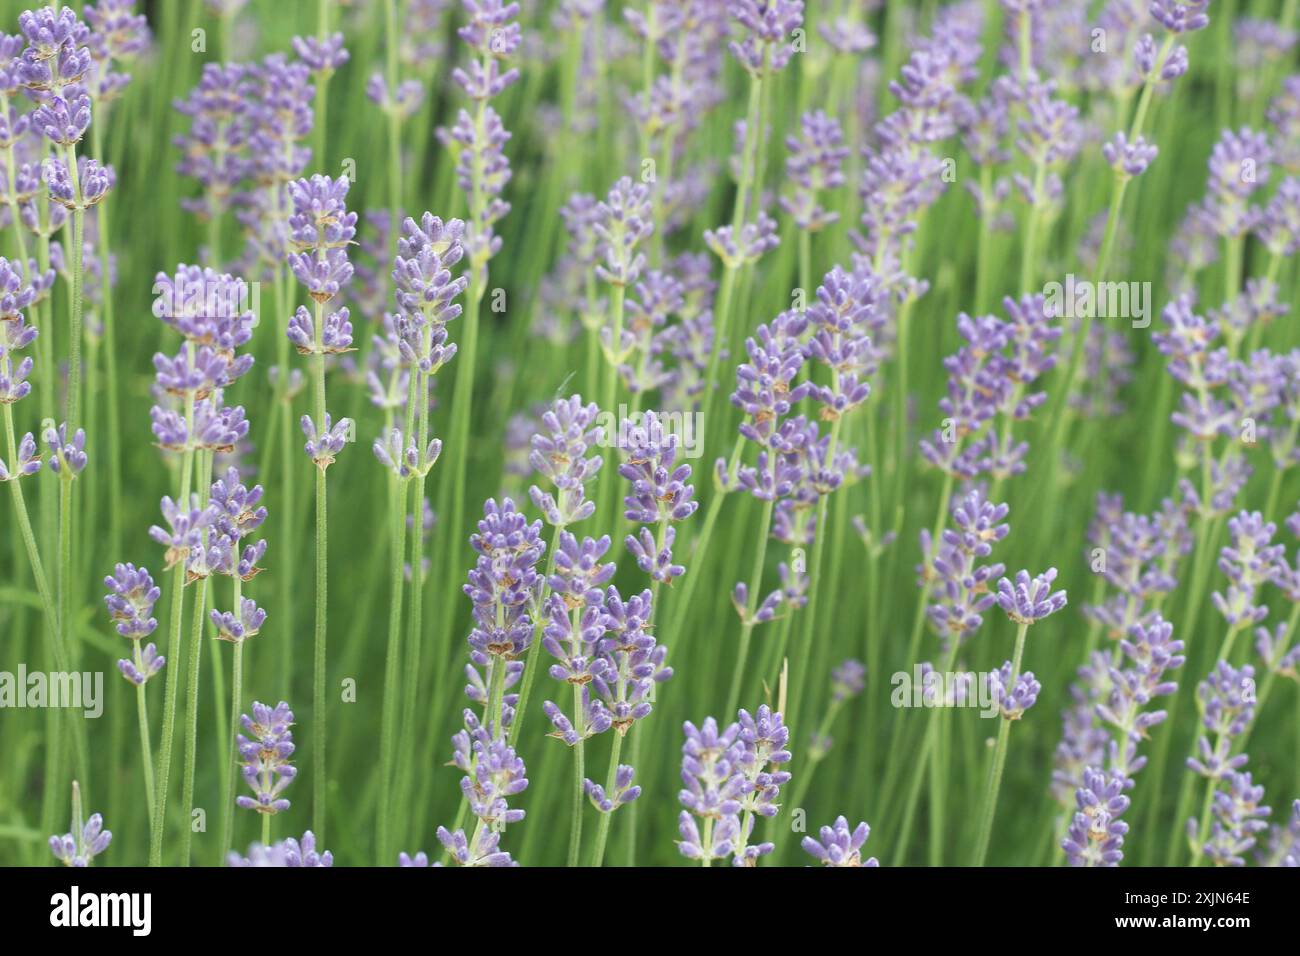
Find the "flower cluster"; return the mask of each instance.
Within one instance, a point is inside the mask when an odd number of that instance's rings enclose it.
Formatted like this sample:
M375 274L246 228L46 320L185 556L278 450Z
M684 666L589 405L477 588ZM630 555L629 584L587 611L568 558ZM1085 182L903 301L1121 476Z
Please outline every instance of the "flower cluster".
M690 517L699 507L694 498L694 487L689 482L692 473L690 465L677 462L679 440L677 435L667 432L665 426L654 412L645 412L639 425L625 420L624 429L628 437L624 451L626 458L617 470L632 486L624 500L627 520L655 526L655 533L643 525L636 536L628 534L624 543L640 569L657 582L669 584L686 570L673 562L672 550L676 535L674 525Z
M462 0L468 21L457 33L474 56L469 69L456 69L452 76L474 103L476 113L461 109L456 122L444 139L458 151L458 185L470 198L470 217L467 223L465 247L468 253L470 272L477 277L485 276L488 262L501 248L501 238L494 233L495 226L512 208L500 196L511 177L511 169L503 148L511 136L489 100L504 91L519 76L517 69L502 69L501 63L516 52L521 42L521 30L515 21L520 5L499 0Z
M240 721L245 733L236 735L237 751L242 762L239 774L254 793L255 797L239 796L236 800L238 807L255 810L261 814L274 814L289 809L290 801L281 795L295 777L297 769L290 761L295 749L291 730L293 715L287 703L282 701L273 708L254 701L251 715L241 715Z
M1062 331L1043 295L1032 295L1018 301L1008 298L1003 303L1009 318L958 316L957 329L967 344L943 361L948 375L947 392L939 404L943 416L942 427L920 442L922 457L942 471L968 481L987 474L1001 480L1024 472L1028 444L1015 441L1014 424L1027 420L1046 399L1046 392L1030 390L1035 382L1056 366L1058 357L1053 348Z
M268 846L256 842L250 846L247 856L243 856L232 850L227 856L226 865L230 867L284 867L288 868L305 867L333 867L333 854L328 851L318 851L316 845L316 836L308 829L300 840L291 837Z
M94 858L104 852L113 840L111 831L103 829L103 819L100 813L93 813L77 830L77 825L81 821L74 821L74 831L60 836L50 836L49 845L54 857L66 866L82 868L90 866Z
M227 576L241 583L250 580L261 570L257 565L267 550L264 538L245 546L244 541L266 520L267 512L261 501L263 492L261 486L246 487L241 480L239 470L232 466L211 485L208 499L213 518L209 538L209 549L214 553L210 561L213 572ZM237 605L229 611L212 610L209 617L217 630L217 638L236 644L256 635L265 621L266 613L251 599L243 597L237 587Z
M879 867L878 860L874 857L862 859L861 850L870 835L870 828L866 822L860 822L855 828L850 829L847 819L841 815L835 819L833 826L821 826L817 839L806 835L801 842L802 848L824 866L839 867Z
M1006 537L1011 528L1003 521L1010 510L1008 505L989 502L977 487L955 502L951 507L952 527L944 530L934 557L921 571L922 581L933 581L937 599L928 606L929 619L946 642L952 640L965 641L983 624L983 613L999 601L1000 594L991 592L989 584L1005 570L1001 563L985 564L985 560L992 554L992 545ZM932 552L928 532L922 532L922 551L927 555Z
M118 633L132 641L132 658L118 660L118 666L124 678L134 685L141 686L162 669L166 662L152 642L142 647L140 641L155 630L158 622L152 615L153 609L161 593L147 570L128 563L115 565L114 573L103 580L108 592L104 600Z
M688 721L684 726L682 776L685 786L678 797L685 809L679 814L679 851L686 857L706 864L731 857L733 866L755 866L759 858L774 851L773 843L750 844L757 817L774 817L779 810L780 788L791 779L789 772L780 768L792 758L787 746L790 735L781 715L762 704L753 715L742 709L737 721L720 730L714 718L708 717L700 728Z
M600 446L604 438L604 429L595 423L600 413L596 403L583 404L581 396L574 395L566 399L557 399L542 416L542 431L533 434L529 462L555 489L554 494L534 485L529 488L529 496L548 524L563 528L590 517L595 512L595 503L586 498L585 486L596 477L604 460L600 455L587 456L588 450Z

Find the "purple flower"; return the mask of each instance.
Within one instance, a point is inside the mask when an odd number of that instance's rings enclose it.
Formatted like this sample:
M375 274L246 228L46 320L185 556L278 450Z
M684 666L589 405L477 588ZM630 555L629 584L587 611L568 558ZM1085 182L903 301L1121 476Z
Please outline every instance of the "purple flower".
M702 860L723 859L732 852L732 841L739 832L740 799L745 782L738 772L744 746L739 742L739 725L734 723L720 731L714 718L708 717L699 728L688 721L684 726L685 740L682 751L682 777L685 787L678 794L684 809L679 818L679 851L689 859ZM695 817L712 822L712 839L708 843L700 838Z
M300 179L289 183L289 194L294 210L288 221L290 241L294 252L289 255L289 262L296 278L306 287L310 296L317 302L329 301L351 278L354 269L348 259L347 248L355 236L357 215L347 210L345 200L350 184L347 175L332 179L328 176L314 175L308 179Z
M1074 815L1062 845L1072 866L1117 866L1123 857L1122 847L1129 825L1118 818L1129 808L1130 799L1123 794L1124 781L1088 767L1084 772L1083 785L1076 792L1077 811Z
M806 358L828 369L831 385L810 384L807 391L822 405L821 418L833 421L864 403L871 394L869 379L878 368L882 355L872 341L882 337L887 316L885 297L874 276L846 272L836 265L825 277L807 314L811 335L805 347Z
M83 156L77 161L78 175L75 184L66 164L56 159L47 159L42 165L42 179L47 185L51 199L68 209L86 209L100 202L117 181L113 167L101 165L98 161Z
M634 771L631 766L620 764L616 768L614 789L607 795L604 786L584 778L584 790L593 805L599 812L610 813L636 799L641 793L641 787L632 783Z
M122 636L137 640L150 634L156 629L158 621L151 614L161 593L146 568L120 563L115 565L114 574L104 578L104 585L110 591L105 597L105 603L118 633Z
M595 642L596 656L591 665L592 678L591 691L602 707L614 729L624 736L635 722L648 716L652 710L656 685L672 678L672 668L663 666L668 648L657 643L649 628L653 613L651 592L646 590L623 601L613 586L606 590L603 626L604 635Z
M168 496L164 496L161 501L162 514L168 525L167 529L155 525L150 527L149 534L158 543L166 546L165 567L170 569L179 563L188 561L190 552L202 547L204 533L212 524L216 516L212 508L199 508L199 496L192 493L188 508L175 502Z
M88 459L84 450L85 442L85 434L83 429L78 428L69 442L66 423L61 423L56 428L52 426L46 429L43 438L50 451L49 467L51 471L69 480L77 476L86 466Z
M302 416L300 424L307 439L304 449L308 457L322 470L328 467L351 439L354 426L351 418L342 418L336 423L332 423L328 411L323 418L323 427L318 428L312 418L306 415Z
M281 701L274 709L255 701L253 705L253 716L241 715L241 724L246 733L237 735L237 752L243 762L240 771L242 778L254 792L255 797L239 796L236 801L238 806L265 814L274 814L288 809L291 803L280 795L296 776L296 769L290 761L295 749L291 730L293 715L287 703Z
M251 844L247 857L242 857L234 850L227 855L227 867L332 867L333 861L332 852L316 850L316 836L309 830L303 833L301 841L291 837L268 846L257 843Z
M138 641L133 644L133 659L118 659L118 667L124 678L131 683L138 686L143 685L165 667L166 659L158 653L156 645L151 642L141 647Z
M629 535L625 543L642 570L658 581L667 583L684 572L684 567L671 564L675 531L670 525L690 517L698 508L698 502L693 499L694 489L689 482L692 471L688 463L677 464L678 440L676 435L667 433L655 412L645 412L640 427L625 419L624 430L627 434L624 463L619 466L618 473L632 484L630 492L624 499L626 518L631 521L659 525L662 542L656 542L648 528L642 527L639 538Z
M1014 583L1005 577L998 581L997 603L1013 622L1025 626L1035 623L1064 608L1068 599L1064 591L1052 592L1051 586L1057 575L1056 568L1050 568L1042 574L1031 577L1029 572L1022 570L1017 573Z
M786 172L791 190L780 198L781 208L792 217L799 228L811 231L821 230L837 221L839 214L820 206L823 191L839 189L846 182L841 165L851 152L844 144L843 132L838 121L820 110L805 113L801 118L801 136L789 136L786 140L787 151Z
M1198 685L1196 694L1204 731L1196 746L1196 755L1187 759L1187 766L1193 771L1212 780L1222 780L1245 765L1248 755L1233 753L1235 739L1243 735L1253 720L1255 707L1254 667L1246 663L1239 670L1226 661L1220 661L1207 677Z
M1256 845L1258 833L1267 829L1267 819L1271 811L1269 807L1260 805L1264 797L1264 786L1253 785L1250 773L1231 772L1227 777L1228 788L1215 792L1212 810L1213 821L1208 839L1201 849L1211 862L1221 866L1246 866L1245 856ZM1188 832L1194 834L1195 822L1189 821Z
M474 764L472 774L461 779L461 788L472 813L492 832L499 832L507 825L522 821L525 815L523 810L509 808L507 799L521 793L528 785L524 763L503 739L492 739L486 728L479 727L472 742Z
M794 53L793 32L803 27L803 0L728 0L727 13L744 29L742 39L729 42L729 49L738 62L751 74L759 75L783 69L788 63Z
M42 459L32 433L28 432L24 434L18 447L18 457L14 464L15 470L11 472L2 459L0 459L0 482L6 482L35 474L41 469Z
M1248 513L1243 511L1228 521L1231 542L1222 548L1218 565L1230 582L1225 595L1217 591L1211 595L1212 603L1233 629L1243 629L1261 622L1268 614L1267 606L1255 603L1261 585L1275 579L1285 555L1284 546L1271 544L1276 528L1274 523L1265 521L1259 512Z
M249 68L242 64L205 63L199 82L186 99L174 101L173 108L190 119L190 130L174 139L182 155L176 167L178 173L195 179L202 188L198 197L181 199L182 207L206 220L221 215L233 205L245 176L251 171L252 161L244 152L250 135L249 115L254 111L252 93L254 85Z
M597 205L591 228L599 241L599 253L601 261L596 267L597 276L610 284L627 286L635 283L645 262L645 256L637 251L639 244L650 236L654 230L650 190L644 183L634 183L630 177L623 177L614 184L605 200Z
M244 222L251 227L255 224L268 226L275 234L270 238L277 249L276 257L283 256L284 224L282 215L274 212L285 200L285 185L300 176L312 154L304 144L312 130L314 116L312 106L315 89L311 69L304 63L291 61L282 53L274 53L247 67L251 87L246 94L248 132L247 155L251 165L250 176L269 185L256 196L253 207L246 211Z
M951 513L954 527L943 531L937 553L922 575L934 577L936 600L928 608L929 619L946 639L964 640L981 626L984 613L998 601L997 596L989 592L989 582L1002 573L1004 565L982 563L992 552L992 545L1006 536L1010 529L1003 521L1009 510L1006 504L995 505L987 500L980 489L975 489L952 504ZM923 532L922 547L924 553L930 554L929 532Z
M58 146L69 147L79 143L91 123L91 100L82 87L72 86L67 91L67 97L60 95L51 95L47 101L38 105L31 115L31 123L42 135Z
M396 117L400 120L408 119L417 112L424 98L424 89L420 81L412 79L400 82L395 89L390 90L383 73L375 70L366 85L366 96L379 107L382 112Z
M1085 605L1083 611L1086 617L1104 627L1114 639L1123 637L1134 623L1145 618L1149 605L1175 589L1178 581L1174 573L1178 560L1193 547L1187 514L1170 499L1163 501L1160 511L1149 516L1122 511L1122 502L1116 497L1113 510L1107 506L1107 496L1101 493L1094 521L1089 531L1090 561L1104 557L1104 566L1096 572L1117 592L1098 606Z
M463 292L467 283L466 277L452 278L448 270L462 260L465 223L457 218L444 221L426 211L419 222L409 217L404 220L393 272L398 308L410 319L421 317L424 321L443 325L459 316L462 308L452 301Z
M153 314L195 346L209 346L221 353L230 353L250 342L256 317L252 311L244 307L249 300L248 286L243 279L206 268L180 264L173 276L160 272L155 276Z
M1130 144L1124 132L1120 131L1110 140L1103 144L1102 153L1107 163L1115 170L1116 174L1126 178L1133 178L1145 172L1158 153L1157 146L1148 143L1144 137L1139 136Z
M112 839L112 832L103 829L103 817L98 813L93 813L81 827L80 832L49 837L49 846L54 856L66 866L75 867L88 867L95 857L106 850Z
M327 38L307 37L293 37L291 43L295 53L314 73L328 75L338 69L349 60L349 53L343 46L344 38L342 33L335 32Z
M743 224L738 233L730 224L714 230L705 230L704 235L705 243L719 258L727 269L736 269L757 262L763 254L779 246L775 220L760 210L755 222Z
M873 857L862 860L861 849L869 837L870 829L867 823L861 822L851 830L845 816L838 816L832 826L821 826L817 839L806 835L801 842L802 848L824 866L841 867L879 867L878 860Z
M510 498L503 498L499 506L494 499L487 499L475 534L470 536L470 543L478 557L463 590L473 603L473 625L469 637L471 658L476 665L486 667L495 658L510 660L520 656L532 642L533 624L530 614L541 580L537 565L545 549L541 536L541 520L529 523Z
M436 835L456 865L471 867L511 867L517 865L511 858L509 853L499 850L500 835L489 828L481 828L472 847L463 830L448 832L444 827L438 827Z
M233 644L238 644L258 634L266 618L266 612L257 606L256 602L248 598L241 598L238 614L229 611L223 612L213 609L210 613L210 618L217 631L217 638Z
M993 702L1006 720L1018 720L1033 706L1041 689L1041 685L1030 671L1015 673L1013 682L1013 665L1011 661L1006 661L1001 668L989 674L990 690Z
M549 493L534 485L529 488L529 496L548 524L564 528L588 517L595 512L595 503L585 498L585 485L595 478L604 460L600 455L585 456L589 450L600 445L605 437L603 428L595 424L600 408L594 403L584 405L580 396L574 395L567 399L557 399L542 416L542 430L532 436L529 461L533 468L554 486L556 494Z
M1209 23L1207 12L1210 0L1156 0L1152 0L1150 7L1150 15L1172 33L1180 34L1204 29Z
M324 316L319 343L316 338L312 315L304 306L300 306L289 321L286 334L299 353L304 355L321 354L334 354L352 351L352 326L349 320L349 311L346 307Z
M865 686L866 668L862 662L851 658L845 660L835 667L831 676L832 701L842 703L861 693Z

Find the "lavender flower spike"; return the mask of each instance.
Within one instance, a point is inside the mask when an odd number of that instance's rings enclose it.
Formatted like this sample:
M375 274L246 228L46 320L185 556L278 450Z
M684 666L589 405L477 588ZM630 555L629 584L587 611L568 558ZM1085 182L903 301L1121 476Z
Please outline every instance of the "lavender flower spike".
M119 635L137 640L150 634L156 629L158 621L152 617L153 608L162 593L144 566L137 569L132 563L115 565L114 574L104 579L104 585L110 590L104 599Z
M291 730L293 715L287 703L282 701L274 709L256 701L253 705L253 716L241 715L241 723L246 733L237 735L237 750L243 762L241 776L254 792L256 797L241 796L235 801L239 807L254 810L262 814L274 814L288 809L291 802L280 795L293 780L297 770L290 761L295 749Z
M300 841L291 837L268 846L256 843L251 846L246 858L233 851L228 854L226 865L230 867L263 867L308 868L333 867L333 855L328 851L318 851L316 847L316 837L309 829L303 835Z
M332 423L329 413L325 413L323 420L323 428L319 428L310 416L304 414L299 422L307 439L303 450L322 471L332 464L345 445L351 440L354 433L354 422L349 418L342 418L336 423Z
M1123 794L1124 782L1121 778L1109 776L1103 772L1089 768L1084 771L1084 785L1076 791L1077 810L1062 845L1072 866L1117 866L1123 857L1122 848L1129 825L1118 819L1128 808L1131 800Z
M840 867L879 867L878 859L872 857L862 861L861 848L869 838L870 828L866 822L860 822L852 831L843 815L837 817L833 826L821 826L818 839L806 835L801 842L802 848L825 866Z
M1062 590L1051 592L1051 586L1057 575L1056 568L1050 568L1043 574L1031 577L1027 571L1022 570L1017 573L1014 584L1005 577L998 581L997 603L1014 623L1027 626L1045 618L1065 607L1067 602L1066 592Z
M72 827L70 832L61 836L56 835L49 837L49 845L53 855L67 866L76 867L88 867L95 857L105 851L113 838L111 832L103 829L103 820L101 814L93 813L83 824L80 785L74 780L72 784Z

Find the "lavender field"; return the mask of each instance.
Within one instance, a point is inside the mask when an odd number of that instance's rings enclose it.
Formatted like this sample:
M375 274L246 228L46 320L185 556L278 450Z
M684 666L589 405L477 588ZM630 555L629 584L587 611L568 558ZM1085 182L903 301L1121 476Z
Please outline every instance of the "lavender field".
M0 56L0 864L32 866L1300 866L1300 335L1300 68L1297 0L114 0L37 7L1 0Z

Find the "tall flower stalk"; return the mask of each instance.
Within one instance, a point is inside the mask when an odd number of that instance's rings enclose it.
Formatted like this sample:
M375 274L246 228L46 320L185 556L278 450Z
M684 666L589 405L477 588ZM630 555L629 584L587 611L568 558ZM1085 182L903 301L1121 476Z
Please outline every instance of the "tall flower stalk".
M312 752L313 832L324 841L327 776L326 761L326 724L328 577L328 506L326 472L346 443L353 439L353 422L346 417L334 422L326 408L326 357L351 348L352 330L347 307L326 314L325 307L350 280L354 271L348 257L348 246L355 236L356 214L348 211L344 203L351 180L316 175L289 183L293 212L288 221L291 252L289 259L291 269L314 303L311 312L300 306L289 323L288 338L310 361L313 414L302 416L301 425L307 440L304 451L315 466L316 543L315 554L316 600L313 651L313 721Z

